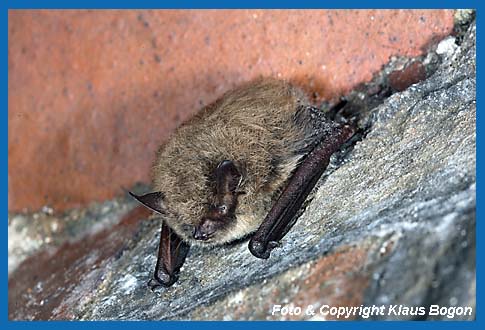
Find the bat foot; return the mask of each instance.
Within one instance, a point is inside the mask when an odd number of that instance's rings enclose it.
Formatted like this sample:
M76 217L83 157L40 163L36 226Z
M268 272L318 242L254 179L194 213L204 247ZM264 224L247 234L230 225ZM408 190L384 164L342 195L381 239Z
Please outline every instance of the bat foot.
M279 243L275 241L270 241L265 244L265 243L260 241L254 240L250 240L249 245L249 249L252 254L257 257L263 259L268 259L272 250L276 247L279 246Z

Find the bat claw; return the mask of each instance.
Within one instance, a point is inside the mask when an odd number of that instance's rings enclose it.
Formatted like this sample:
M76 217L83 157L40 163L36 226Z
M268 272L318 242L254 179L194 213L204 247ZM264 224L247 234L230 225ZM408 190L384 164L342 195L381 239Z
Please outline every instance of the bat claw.
M153 293L154 291L162 286L156 279L153 278L148 281L147 285Z
M275 241L270 241L265 244L262 242L255 240L251 240L249 243L249 249L252 254L257 257L263 259L268 259L272 250L276 247L279 246L279 243Z
M276 241L269 241L268 245L268 249L272 250L273 249L280 246L280 243Z

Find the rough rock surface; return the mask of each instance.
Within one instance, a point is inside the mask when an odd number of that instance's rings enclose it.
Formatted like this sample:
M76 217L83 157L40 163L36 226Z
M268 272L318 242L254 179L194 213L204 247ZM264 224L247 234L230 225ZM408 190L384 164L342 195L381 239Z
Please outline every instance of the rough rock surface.
M173 287L152 292L145 285L154 268L159 231L159 220L137 221L147 216L139 208L123 213L118 224L81 240L66 243L59 249L26 258L11 274L9 284L9 318L14 319L317 319L337 318L320 314L272 315L273 304L306 308L311 304L317 311L322 305L345 306L402 304L408 306L475 306L476 128L475 27L472 23L460 46L446 40L438 46L440 64L429 78L387 98L382 104L361 114L359 125L366 128L361 140L335 156L300 219L267 261L254 258L247 249L247 241L211 250L192 249L181 272L180 279ZM387 315L370 317L380 319L447 319L446 315ZM474 319L475 313L454 318ZM354 314L351 318L366 318Z

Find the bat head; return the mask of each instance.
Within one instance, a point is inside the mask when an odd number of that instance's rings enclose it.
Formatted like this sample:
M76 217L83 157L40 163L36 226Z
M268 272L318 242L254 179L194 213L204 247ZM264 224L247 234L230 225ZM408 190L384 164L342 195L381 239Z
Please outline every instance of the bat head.
M236 191L241 181L242 177L239 171L233 162L228 160L224 160L218 164L213 174L213 194L208 204L204 215L198 224L194 227L193 238L196 240L206 241L218 233L223 231L237 220L235 213L237 205L237 198L242 192Z
M238 196L245 193L238 189L242 180L242 175L232 160L222 160L208 177L209 179L207 194L186 193L192 197L189 201L175 198L171 199L173 195L162 192L154 192L139 196L129 193L136 199L145 206L154 211L163 215L166 222L180 237L191 244L204 245L212 245L225 243L228 239L230 229L236 225L236 212L238 201ZM194 202L194 198L200 198ZM185 188L190 190L190 186Z

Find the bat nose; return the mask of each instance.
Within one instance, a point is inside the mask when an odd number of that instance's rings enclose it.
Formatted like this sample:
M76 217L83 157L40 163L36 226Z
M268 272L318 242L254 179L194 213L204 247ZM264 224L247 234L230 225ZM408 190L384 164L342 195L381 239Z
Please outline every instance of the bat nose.
M208 239L209 237L208 235L200 230L200 227L196 227L196 228L193 234L193 238L197 240L202 240L204 241Z
M196 226L193 234L193 238L197 240L201 240L204 241L209 239L209 238L216 230L214 221L213 221L209 219L205 219L197 226Z

